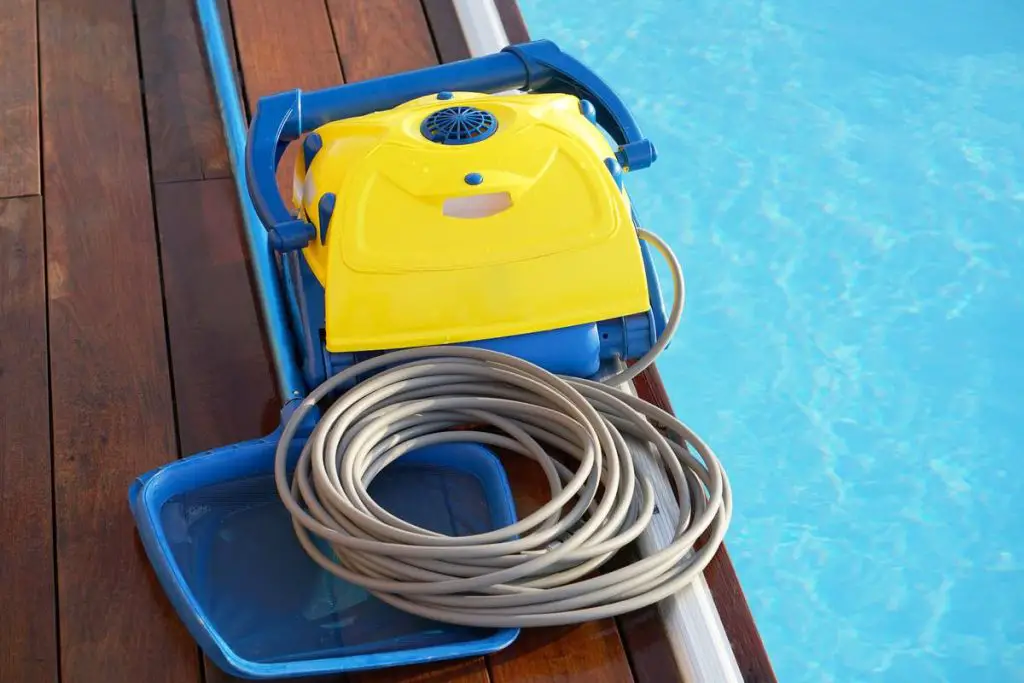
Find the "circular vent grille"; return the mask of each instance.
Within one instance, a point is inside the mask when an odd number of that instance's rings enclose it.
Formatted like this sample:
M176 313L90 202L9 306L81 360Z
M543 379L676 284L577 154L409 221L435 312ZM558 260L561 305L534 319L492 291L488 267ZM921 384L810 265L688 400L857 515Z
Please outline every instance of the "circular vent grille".
M491 113L469 106L453 106L433 112L421 124L421 133L427 139L440 144L453 145L471 144L489 138L497 129L497 120Z

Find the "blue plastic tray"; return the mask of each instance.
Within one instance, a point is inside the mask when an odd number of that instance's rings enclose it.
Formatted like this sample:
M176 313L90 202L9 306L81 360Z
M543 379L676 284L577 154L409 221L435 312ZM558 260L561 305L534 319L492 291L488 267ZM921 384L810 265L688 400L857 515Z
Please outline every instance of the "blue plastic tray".
M178 461L139 477L130 489L130 503L145 549L160 581L183 622L206 654L224 671L249 679L290 677L378 668L488 654L509 645L518 635L518 629L479 629L442 624L406 614L320 568L299 546L289 515L278 497L272 476L277 435L218 449ZM496 456L481 444L461 443L426 447L410 453L383 470L370 486L370 494L389 512L418 525L452 535L479 533L515 522L515 510L507 477ZM303 443L293 442L293 463Z

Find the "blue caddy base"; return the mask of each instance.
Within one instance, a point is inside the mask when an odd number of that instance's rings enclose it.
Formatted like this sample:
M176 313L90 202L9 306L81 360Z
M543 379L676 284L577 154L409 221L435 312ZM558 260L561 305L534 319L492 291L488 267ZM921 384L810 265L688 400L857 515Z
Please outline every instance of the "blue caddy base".
M146 552L167 595L190 632L206 654L224 671L248 679L280 678L370 669L482 655L504 648L518 636L518 629L479 629L442 624L403 613L319 567L298 544L289 514L277 494L273 474L274 452L278 442L278 431L268 437L217 449L169 464L139 477L130 488L130 503ZM496 456L482 445L457 443L420 448L388 466L370 485L370 494L390 513L426 528L452 535L479 533L515 522L515 511L508 480ZM294 462L304 442L297 438L291 454Z

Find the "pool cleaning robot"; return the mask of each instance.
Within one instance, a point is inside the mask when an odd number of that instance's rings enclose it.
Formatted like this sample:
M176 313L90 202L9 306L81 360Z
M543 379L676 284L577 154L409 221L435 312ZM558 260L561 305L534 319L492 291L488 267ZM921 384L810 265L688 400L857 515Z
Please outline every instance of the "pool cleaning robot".
M262 206L273 244L284 257L294 334L302 340L303 372L310 387L365 357L384 351L441 344L465 344L512 353L558 373L587 377L597 373L602 361L638 359L652 347L666 324L664 307L647 247L640 242L622 179L626 169L646 166L655 159L653 147L642 137L615 151L598 125L598 109L590 99L572 94L535 92L507 95L441 90L382 109L366 102L362 114L328 121L308 132L296 162L291 210L280 220L270 213L280 197L270 175L271 155L286 139L264 140L259 128L274 100L262 104L250 137L250 179L257 208ZM544 42L512 49L504 58L560 57L568 72L582 68ZM581 85L609 117L620 108ZM387 77L377 90L387 92Z

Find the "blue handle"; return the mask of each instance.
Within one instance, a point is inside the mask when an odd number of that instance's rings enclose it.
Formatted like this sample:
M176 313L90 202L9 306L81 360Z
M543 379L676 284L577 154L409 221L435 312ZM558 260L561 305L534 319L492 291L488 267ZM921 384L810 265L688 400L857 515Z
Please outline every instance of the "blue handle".
M648 167L656 158L655 148L642 134L638 125L624 104L605 82L583 64L561 51L552 41L541 40L507 47L495 54L307 93L293 90L261 98L248 132L246 170L250 193L258 215L269 233L270 244L280 252L304 247L315 234L311 224L295 218L287 209L277 188L276 170L287 144L304 134L332 121L389 109L415 98L446 90L491 93L517 89L541 93L565 93L590 101L595 107L597 121L620 146L616 156L625 169L637 170Z
M234 73L234 59L228 53L216 0L197 0L196 5L207 55L211 70L245 228L244 232L258 292L262 315L274 363L278 388L282 402L287 406L290 402L305 396L307 390L296 360L297 355L293 339L289 334L285 308L285 295L281 288L275 255L268 246L264 231L256 224L264 218L254 210L242 171L243 155L245 140L245 118Z

